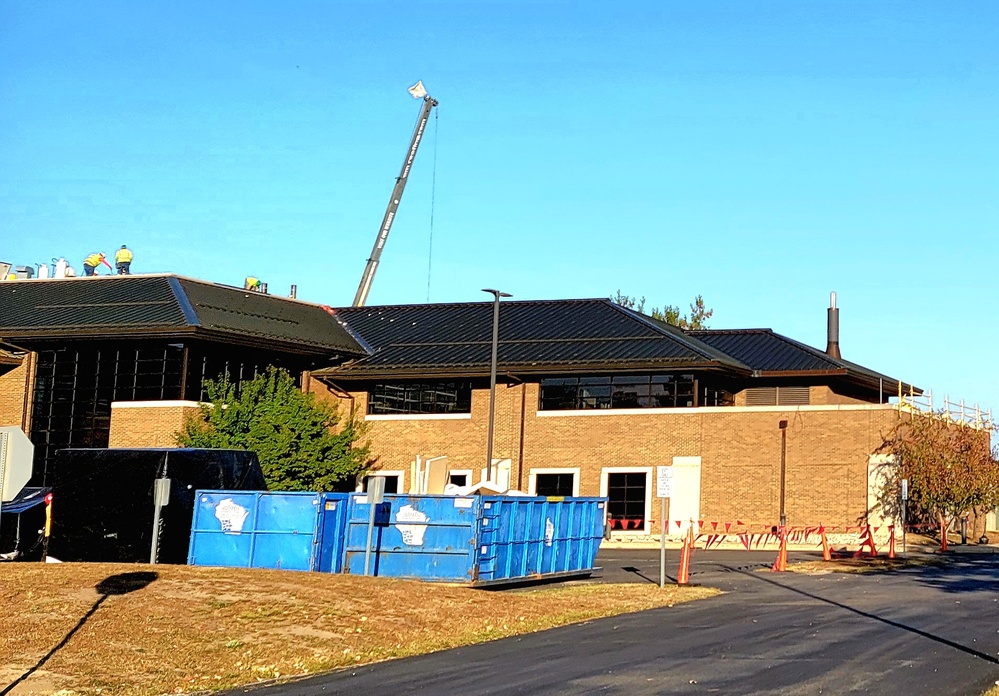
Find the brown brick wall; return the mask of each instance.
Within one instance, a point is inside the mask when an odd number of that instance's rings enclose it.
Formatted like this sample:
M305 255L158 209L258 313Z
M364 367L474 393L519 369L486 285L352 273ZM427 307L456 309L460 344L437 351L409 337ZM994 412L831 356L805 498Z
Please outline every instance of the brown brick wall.
M186 417L197 412L198 407L190 402L164 402L164 405L151 405L157 402L121 402L113 404L110 428L109 447L178 447L174 436L181 428Z
M370 442L372 454L376 459L375 468L383 470L403 470L407 472L403 486L407 491L410 483L408 472L416 456L431 457L447 454L451 469L473 469L477 481L479 471L485 467L487 440L489 391L476 389L472 396L472 418L452 420L403 420L367 422L367 438ZM521 408L524 385L507 386L498 385L495 415L493 458L512 460L511 476L515 486L518 478ZM353 392L355 413L362 419L367 409L367 394ZM332 393L318 381L312 380L310 390L324 399L332 397ZM350 399L340 399L341 413L347 414L350 407ZM537 399L537 385L527 385L528 391L533 386L535 395L526 397L528 402ZM526 487L528 475L524 472L521 485Z
M786 507L789 524L853 524L866 513L868 460L898 416L888 407L838 408L701 409L652 414L612 414L565 416L537 415L538 384L498 387L494 458L511 458L513 483L526 491L531 468L580 467L580 495L599 495L603 467L644 467L671 464L673 456L701 456L701 519L776 524L779 510L780 420L788 420L786 463ZM488 390L473 391L471 419L459 420L368 420L368 434L377 469L407 470L416 456L448 455L451 468L480 470L484 466L488 409ZM366 394L354 393L356 411L363 416L366 408ZM521 409L523 405L523 456L521 461ZM653 499L653 519L658 518L659 503Z
M809 405L843 405L856 404L858 405L870 403L865 401L836 393L829 386L820 385L818 386L809 386ZM733 395L733 402L735 406L746 406L747 390L742 390ZM885 401L891 394L886 394Z
M829 386L811 386L809 389L809 396L810 404L815 405L835 405L864 404L869 402L835 393ZM885 401L888 400L886 395Z
M0 426L15 426L22 427L26 433L30 433L30 412L31 386L33 382L33 373L35 365L35 353L26 355L20 366L5 374L0 377Z

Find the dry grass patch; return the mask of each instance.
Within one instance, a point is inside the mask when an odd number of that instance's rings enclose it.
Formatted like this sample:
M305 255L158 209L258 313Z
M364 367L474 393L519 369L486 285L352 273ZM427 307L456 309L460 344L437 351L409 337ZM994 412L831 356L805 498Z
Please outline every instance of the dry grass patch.
M804 574L815 575L834 573L853 573L857 574L888 571L905 568L941 565L943 561L938 558L925 558L927 557L889 559L885 557L862 557L860 558L848 558L834 559L830 561L810 561L788 564L787 571Z
M387 579L260 570L100 564L0 565L0 690L29 670L64 639L99 600L100 604L67 642L11 694L53 693L157 694L224 689L275 678L312 673L392 658L420 654L617 614L665 606L717 594L712 588L660 588L649 584L610 585L580 584L514 592L487 592L463 587ZM102 599L94 586L113 574L154 570L159 577L143 589Z

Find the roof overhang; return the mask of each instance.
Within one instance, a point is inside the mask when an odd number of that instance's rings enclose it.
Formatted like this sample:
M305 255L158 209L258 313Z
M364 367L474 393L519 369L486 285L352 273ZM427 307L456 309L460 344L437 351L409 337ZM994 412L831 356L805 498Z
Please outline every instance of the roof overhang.
M233 345L309 357L329 357L333 359L358 358L358 353L338 350L304 341L293 342L278 340L272 337L207 328L202 326L180 327L122 327L97 325L83 329L64 327L46 327L46 331L12 328L4 329L2 339L15 341L31 348L56 342L88 340L133 340L156 339L199 340L228 345Z
M762 378L790 379L823 377L841 380L850 384L874 391L881 391L891 395L898 391L905 394L923 395L923 389L895 379L859 373L848 368L836 368L825 370L807 370L785 371L770 370L754 372L754 376Z
M12 345L4 343L0 343L0 376L12 371L21 365L24 356L28 351Z

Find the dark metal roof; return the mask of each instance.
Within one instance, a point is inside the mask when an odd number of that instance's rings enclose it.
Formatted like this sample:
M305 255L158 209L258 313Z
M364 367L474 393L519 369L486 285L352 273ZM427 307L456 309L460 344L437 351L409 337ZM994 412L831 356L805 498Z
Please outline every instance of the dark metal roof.
M28 280L0 282L0 338L28 346L33 342L70 337L85 339L89 338L163 336L194 336L309 355L339 354L356 357L366 353L327 307L171 275L136 275L66 279Z
M851 362L833 357L820 350L779 334L770 329L753 329L709 330L688 330L687 334L729 355L750 367L759 376L769 377L788 376L803 373L818 375L843 376L876 388L879 384L898 385L899 380ZM903 387L907 392L910 386L903 383ZM921 393L918 388L912 387L915 391Z
M536 301L509 301L501 303L498 366L501 371L517 373L611 369L680 369L696 367L749 374L748 368L732 358L673 327L662 327L642 315L603 299L586 300ZM335 378L438 374L487 375L490 362L493 303L477 303L410 305L336 309L336 314L373 349L373 354L353 362L319 371L315 374Z

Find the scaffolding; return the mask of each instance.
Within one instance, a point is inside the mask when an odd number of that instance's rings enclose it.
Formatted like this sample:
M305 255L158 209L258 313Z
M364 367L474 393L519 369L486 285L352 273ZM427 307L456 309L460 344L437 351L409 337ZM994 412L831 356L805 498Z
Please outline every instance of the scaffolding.
M898 382L898 401L896 406L900 412L917 413L924 415L937 417L964 427L970 427L981 430L994 430L996 426L991 408L984 410L976 403L972 406L966 404L963 399L958 402L951 401L947 395L943 396L943 404L938 408L934 401L932 389L918 395L911 385L907 393L901 382Z

